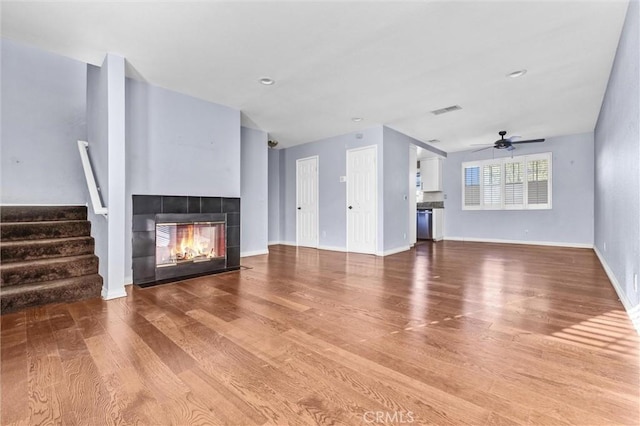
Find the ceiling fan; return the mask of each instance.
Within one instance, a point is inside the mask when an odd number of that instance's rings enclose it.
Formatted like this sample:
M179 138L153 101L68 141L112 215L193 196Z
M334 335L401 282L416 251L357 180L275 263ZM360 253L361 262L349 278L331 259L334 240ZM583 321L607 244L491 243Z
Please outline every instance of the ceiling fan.
M518 144L531 143L535 143L544 142L546 139L541 139L521 140L515 141L511 140L515 137L508 138L504 138L507 132L503 130L497 133L501 136L499 140L495 141L493 145L478 149L472 152L476 152L491 148L500 149L505 149L509 151L516 149L513 145Z

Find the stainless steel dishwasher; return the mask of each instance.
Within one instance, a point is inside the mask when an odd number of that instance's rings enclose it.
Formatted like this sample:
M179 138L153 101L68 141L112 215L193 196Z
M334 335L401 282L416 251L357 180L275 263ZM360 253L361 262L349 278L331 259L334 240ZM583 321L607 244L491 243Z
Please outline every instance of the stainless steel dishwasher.
M417 211L417 240L432 240L432 209L422 209Z

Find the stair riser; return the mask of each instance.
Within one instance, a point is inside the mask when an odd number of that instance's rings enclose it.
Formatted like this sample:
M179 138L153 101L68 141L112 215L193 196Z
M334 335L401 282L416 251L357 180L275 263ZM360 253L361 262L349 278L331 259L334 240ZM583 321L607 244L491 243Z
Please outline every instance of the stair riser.
M98 272L98 259L95 255L84 259L41 265L37 264L17 267L14 267L10 264L3 267L1 271L2 280L1 287L7 286L41 282L73 277L95 274Z
M41 239L60 238L86 236L90 236L91 224L89 221L81 221L77 222L43 223L30 223L26 224L14 223L3 223L0 228L2 241L8 241L31 240Z
M25 222L48 221L71 220L87 220L87 208L84 206L0 206L0 220L3 222Z
M92 237L80 240L62 240L44 244L40 244L35 242L26 242L18 246L4 247L0 247L0 255L3 264L28 260L32 260L91 254L94 252L94 241Z
M81 300L100 297L102 285L102 278L98 275L94 275L88 277L81 282L68 285L61 288L49 288L31 289L27 288L23 291L16 294L4 295L0 296L0 305L2 314L14 312L25 308L53 303L71 302Z

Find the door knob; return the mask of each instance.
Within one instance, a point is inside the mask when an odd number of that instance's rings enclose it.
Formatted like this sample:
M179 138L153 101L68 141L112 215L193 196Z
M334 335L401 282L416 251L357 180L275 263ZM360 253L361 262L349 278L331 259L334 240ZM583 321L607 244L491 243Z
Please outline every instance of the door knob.
M348 209L352 209L353 207L352 206L348 206Z
M297 207L298 210L301 210L301 207Z

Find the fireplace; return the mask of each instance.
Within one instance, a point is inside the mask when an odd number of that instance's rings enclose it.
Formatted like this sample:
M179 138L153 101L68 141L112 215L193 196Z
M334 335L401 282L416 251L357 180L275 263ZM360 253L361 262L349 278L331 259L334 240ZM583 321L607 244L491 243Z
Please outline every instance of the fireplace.
M236 198L212 197L133 195L133 283L144 287L185 278L239 269L240 239L240 200Z

